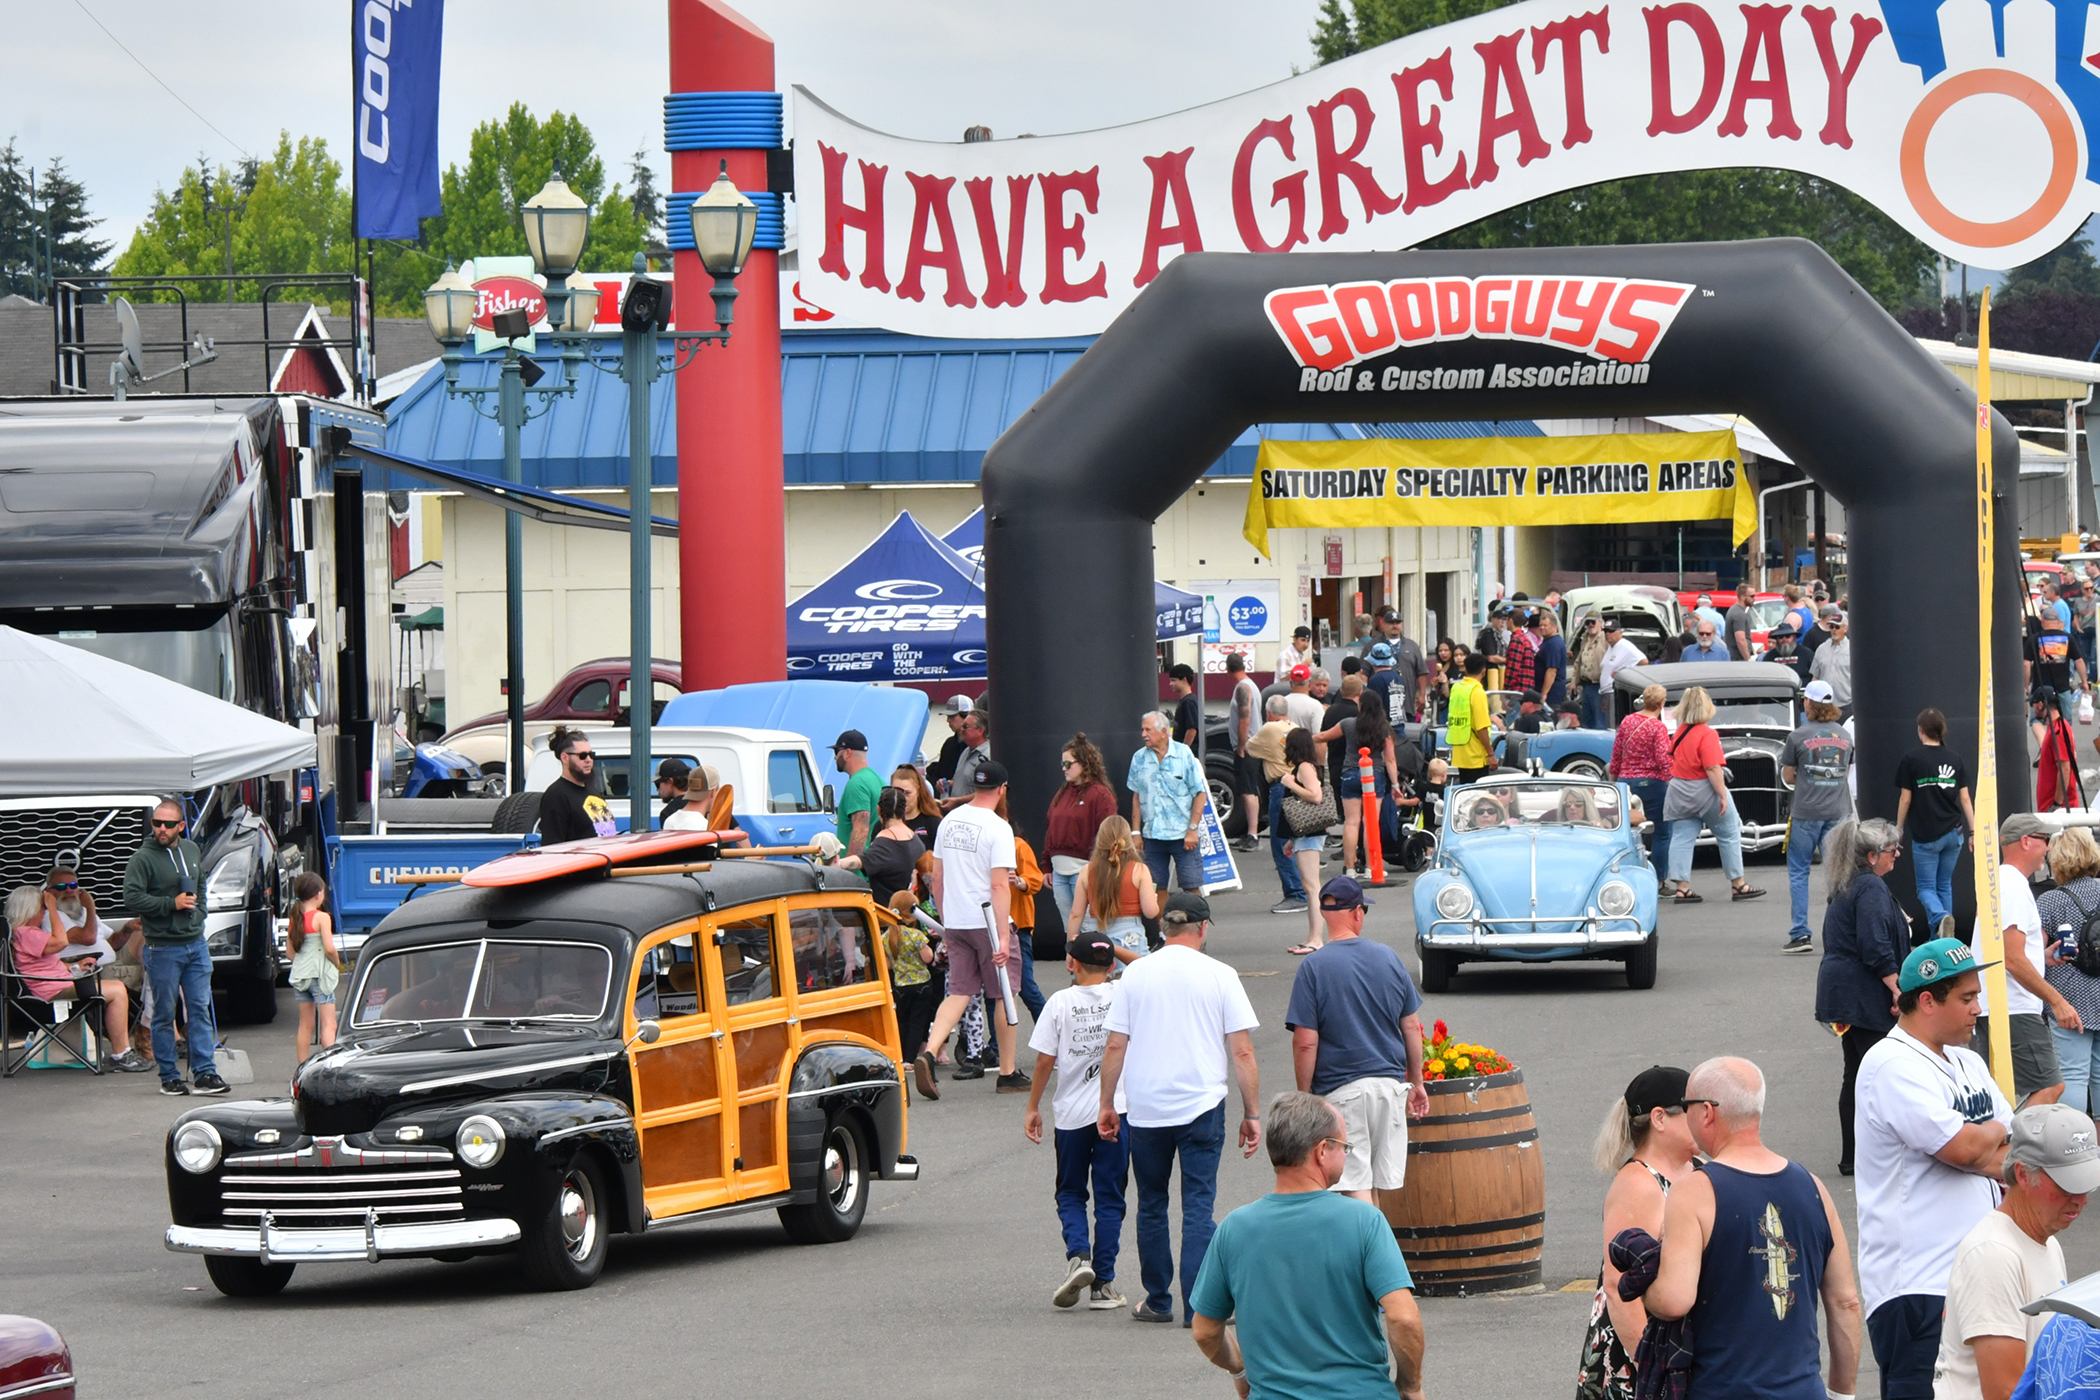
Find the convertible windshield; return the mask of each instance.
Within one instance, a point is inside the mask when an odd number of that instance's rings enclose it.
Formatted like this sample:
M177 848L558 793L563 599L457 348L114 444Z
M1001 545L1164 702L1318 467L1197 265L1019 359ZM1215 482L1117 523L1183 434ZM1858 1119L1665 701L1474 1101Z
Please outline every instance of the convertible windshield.
M483 939L431 945L388 953L372 961L362 975L352 1025L473 1019L531 1019L596 1020L604 1010L610 988L611 958L607 949L592 944L531 942Z
M1601 783L1477 783L1457 789L1453 797L1452 829L1457 832L1492 830L1504 827L1565 826L1616 830L1622 817L1619 788Z
M1791 730L1795 724L1792 701L1783 697L1760 698L1729 698L1715 697L1716 712L1712 722L1716 727L1742 726L1765 727Z

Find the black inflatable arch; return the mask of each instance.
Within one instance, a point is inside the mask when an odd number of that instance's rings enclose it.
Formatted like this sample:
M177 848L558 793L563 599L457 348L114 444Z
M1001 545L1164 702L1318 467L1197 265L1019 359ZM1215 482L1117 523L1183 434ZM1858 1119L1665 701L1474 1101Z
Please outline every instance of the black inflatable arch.
M1097 739L1119 785L1139 741L1138 720L1155 702L1152 524L1249 425L1259 421L1372 421L1613 417L1743 412L1846 508L1861 813L1893 816L1893 767L1914 741L1914 715L1929 704L1949 714L1949 742L1974 759L1979 725L1974 446L1976 399L1813 243L1791 239L1718 244L1366 254L1190 254L1174 260L1062 378L991 447L983 464L993 744L1012 774L1012 810L1022 831L1038 837L1057 784L1059 747L1078 729ZM1269 291L1305 285L1484 276L1618 277L1695 285L1651 357L1645 382L1562 388L1485 388L1494 366L1595 363L1571 350L1505 340L1455 340L1396 350L1358 367L1372 371L1366 390L1301 390L1302 372L1263 309ZM1998 577L1993 602L2001 812L2029 807L2015 508L2018 441L2004 418L1994 416ZM1387 369L1481 371L1478 388L1385 391Z

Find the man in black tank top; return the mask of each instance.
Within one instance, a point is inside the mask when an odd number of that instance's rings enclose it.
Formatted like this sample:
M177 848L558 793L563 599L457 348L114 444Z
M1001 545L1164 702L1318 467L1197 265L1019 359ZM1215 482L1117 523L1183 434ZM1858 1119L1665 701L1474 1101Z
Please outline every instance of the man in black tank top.
M1765 1080L1755 1065L1738 1058L1716 1058L1691 1071L1684 1104L1693 1138L1710 1160L1668 1194L1660 1268L1644 1299L1650 1316L1663 1321L1690 1320L1691 1350L1686 1400L1825 1400L1825 1394L1851 1396L1855 1390L1860 1334L1860 1305L1844 1231L1826 1188L1807 1170L1765 1147L1760 1138ZM1830 1361L1827 1382L1818 1373L1821 1350L1815 1312L1818 1295L1828 1324Z

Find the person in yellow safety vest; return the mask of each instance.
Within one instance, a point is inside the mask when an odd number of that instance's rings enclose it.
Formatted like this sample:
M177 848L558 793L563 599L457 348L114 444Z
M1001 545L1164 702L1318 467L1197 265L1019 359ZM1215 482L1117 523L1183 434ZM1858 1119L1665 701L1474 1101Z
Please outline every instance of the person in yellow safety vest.
M1486 693L1481 678L1487 666L1487 658L1476 652L1466 657L1465 678L1452 689L1446 737L1451 749L1449 763L1457 782L1473 782L1483 777L1493 768L1491 718Z

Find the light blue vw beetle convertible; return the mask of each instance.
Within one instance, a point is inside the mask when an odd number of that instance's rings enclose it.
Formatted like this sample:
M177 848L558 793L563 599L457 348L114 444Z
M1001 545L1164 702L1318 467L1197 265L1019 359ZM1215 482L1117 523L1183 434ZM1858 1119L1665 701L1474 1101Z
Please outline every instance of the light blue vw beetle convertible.
M1623 961L1631 988L1653 988L1657 970L1658 878L1642 847L1624 789L1611 782L1508 776L1453 788L1446 800L1436 863L1415 880L1413 904L1424 991L1443 991L1460 962L1496 959L1521 961L1586 960Z

